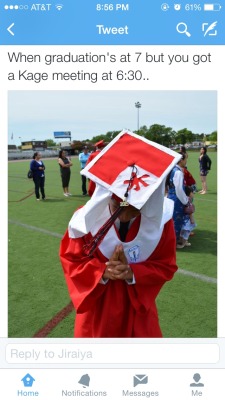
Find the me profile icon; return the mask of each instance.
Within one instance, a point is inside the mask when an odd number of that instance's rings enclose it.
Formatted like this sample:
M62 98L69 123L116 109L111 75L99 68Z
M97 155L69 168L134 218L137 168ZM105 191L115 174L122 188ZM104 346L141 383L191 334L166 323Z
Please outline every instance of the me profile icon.
M196 381L192 383L191 382L190 387L204 387L204 384L200 382L199 382L201 378L200 374L199 373L195 373L193 376L193 380Z
M32 387L33 383L36 380L28 373L20 380L23 381L24 387Z

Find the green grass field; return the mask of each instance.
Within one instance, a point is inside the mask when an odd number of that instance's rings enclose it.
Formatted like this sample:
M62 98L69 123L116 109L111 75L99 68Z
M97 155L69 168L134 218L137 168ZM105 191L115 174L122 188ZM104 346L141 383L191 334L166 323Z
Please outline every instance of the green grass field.
M75 209L89 199L82 196L78 159L74 156L70 185L70 190L73 196L69 198L63 197L58 164L56 159L44 160L46 167L46 179L45 188L47 200L37 202L33 193L34 189L33 181L26 178L30 160L9 162L8 167L8 215L9 221L8 242L8 337L32 337L71 302L67 290L58 254L61 238ZM209 193L204 196L195 194L195 218L197 225L195 235L191 239L192 247L177 250L177 262L179 269L172 281L167 283L160 293L157 300L160 322L164 337L179 338L190 337L217 337L217 287L215 278L217 274L217 152L212 152L208 154L212 160L212 168L207 178ZM74 320L75 314L73 310L63 318L58 318L58 323L49 329L48 337L68 338L73 336ZM198 153L190 151L188 161L188 168L197 181L198 188L201 188L199 174Z

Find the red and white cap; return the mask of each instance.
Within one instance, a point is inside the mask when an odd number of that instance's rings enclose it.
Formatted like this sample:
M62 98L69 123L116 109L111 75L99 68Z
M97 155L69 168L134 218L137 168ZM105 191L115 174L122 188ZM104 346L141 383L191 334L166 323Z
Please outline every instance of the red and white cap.
M75 213L69 224L69 231L72 237L82 236L90 231L93 227L96 220L101 217L102 210L108 204L112 194L114 194L139 210L146 216L153 219L159 227L162 222L162 217L165 210L165 181L168 174L181 158L180 154L166 147L146 139L127 130L123 130L80 172L96 183L96 188L92 197L80 211ZM173 208L173 202L166 199L170 209L170 219Z
M106 145L105 144L104 140L99 140L101 141L96 142L94 146L98 148L102 148Z

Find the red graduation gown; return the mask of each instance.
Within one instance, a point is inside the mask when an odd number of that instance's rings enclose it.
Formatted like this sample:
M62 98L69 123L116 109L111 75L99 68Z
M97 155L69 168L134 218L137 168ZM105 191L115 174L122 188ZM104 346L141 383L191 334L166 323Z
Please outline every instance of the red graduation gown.
M139 263L129 264L133 271L136 283L130 286L124 281L109 280L106 285L99 283L106 267L104 262L108 261L98 248L93 257L86 257L83 252L83 246L91 236L91 234L75 239L70 239L67 232L62 240L60 250L60 257L69 291L73 303L76 310L75 331L75 337L85 337L89 338L104 337L147 337L162 337L155 301L160 290L165 282L171 280L177 268L176 261L175 235L173 222L171 219L165 224L161 238L156 248L147 260ZM129 228L126 241L132 240L138 232L140 221L138 217Z

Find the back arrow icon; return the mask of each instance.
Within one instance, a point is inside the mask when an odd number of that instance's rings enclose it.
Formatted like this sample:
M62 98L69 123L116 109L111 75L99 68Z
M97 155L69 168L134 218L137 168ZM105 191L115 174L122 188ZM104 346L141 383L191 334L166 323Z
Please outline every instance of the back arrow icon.
M13 22L7 29L8 32L13 36L14 36L14 32L10 30L12 29L11 28L15 25L14 24Z

